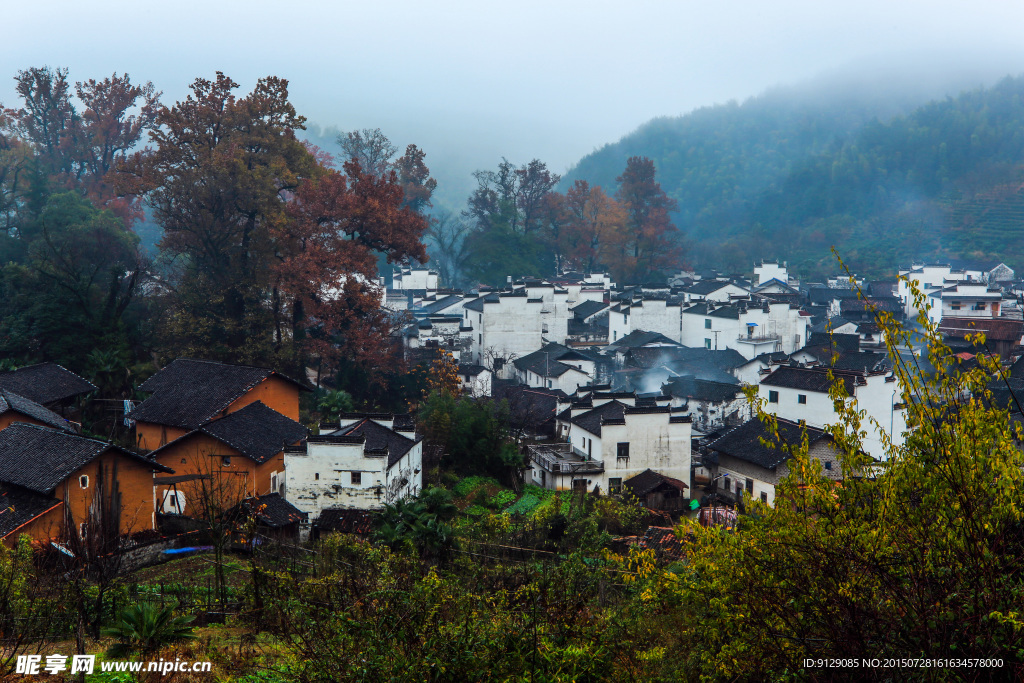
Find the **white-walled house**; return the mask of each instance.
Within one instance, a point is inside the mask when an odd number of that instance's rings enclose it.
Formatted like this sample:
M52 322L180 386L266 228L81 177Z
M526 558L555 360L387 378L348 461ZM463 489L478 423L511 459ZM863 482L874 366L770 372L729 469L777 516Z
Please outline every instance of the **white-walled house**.
M393 280L392 288L396 290L436 290L439 286L439 277L438 272L425 267L407 267L393 270L392 282Z
M761 286L773 280L789 285L789 277L786 264L781 265L777 262L764 262L754 268L754 272L756 280L756 286Z
M491 396L492 392L493 373L488 369L480 365L472 364L459 364L458 371L462 385L462 391L467 394L475 398Z
M423 317L406 328L403 338L407 359L416 358L418 349L444 349L450 352L456 361L462 361L464 356L468 358L471 354L473 331L462 316L442 316Z
M411 429L394 429L394 416L387 414L349 414L344 416L338 427L325 434L308 437L304 444L285 450L285 497L292 505L309 514L309 522L315 522L321 511L327 508L377 509L404 498L416 496L422 488L422 440Z
M511 362L534 351L543 345L542 316L543 300L539 298L529 298L525 290L521 289L516 291L487 293L464 305L464 324L473 327L471 339L471 361L489 368L502 379L511 378L512 371Z
M632 396L615 398L595 392L586 402L577 402L557 417L558 433L571 447L571 458L563 460L564 465L556 460L532 461L532 482L545 488L597 490L601 493L618 492L624 481L649 469L691 485L691 422L689 417L673 415L667 405L630 405L636 398ZM581 463L573 468L568 465L574 462Z
M927 299L929 305L928 316L932 322L937 323L944 318L968 317L973 318L992 318L999 317L1003 295L999 287L991 287L982 282L960 282L932 291Z
M766 301L756 304L744 302L721 305L708 301L691 305L682 310L681 344L688 347L702 347L714 350L735 349L745 358L752 359L761 354L777 352L791 353L806 344L810 317L798 308L787 303L777 303Z
M833 382L828 377L829 367L805 367L783 366L763 378L758 388L758 397L764 400L764 411L794 422L804 421L807 425L818 428L841 422L836 407L828 393ZM902 404L899 383L888 370L869 372L832 369L834 378L843 383L850 400L856 400L858 410L863 410L889 434L896 445L902 444L906 427L906 409ZM865 424L867 435L863 445L865 452L879 460L887 459L882 440L875 427Z
M741 500L745 494L772 506L775 500L775 487L789 472L788 462L793 455L782 446L799 447L806 429L809 447L809 458L820 461L824 477L838 480L842 478L842 469L838 451L834 446L832 437L820 429L778 418L778 441L761 420L754 418L726 433L706 446L710 457L705 457L705 463L711 462L711 475L719 492L734 500Z
M678 342L680 338L680 302L662 295L648 295L643 298L619 303L611 308L608 315L609 332L608 337L609 343L614 343L634 331L656 332Z
M521 383L531 387L561 390L567 394L574 394L578 388L594 383L598 361L592 354L553 343L513 361L516 379Z
M723 303L742 298L749 298L752 292L729 281L721 280L701 280L688 287L682 287L683 303L693 303L703 301L711 301Z

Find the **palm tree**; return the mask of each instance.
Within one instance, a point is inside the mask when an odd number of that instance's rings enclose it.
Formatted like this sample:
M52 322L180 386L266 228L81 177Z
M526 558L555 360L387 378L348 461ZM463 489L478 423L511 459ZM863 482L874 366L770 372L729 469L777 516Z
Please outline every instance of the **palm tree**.
M116 638L117 642L110 647L106 653L109 658L124 658L136 652L144 656L149 655L172 643L196 638L190 625L194 616L182 616L174 617L172 607L159 608L147 602L142 602L124 609L113 626L103 629L102 635Z

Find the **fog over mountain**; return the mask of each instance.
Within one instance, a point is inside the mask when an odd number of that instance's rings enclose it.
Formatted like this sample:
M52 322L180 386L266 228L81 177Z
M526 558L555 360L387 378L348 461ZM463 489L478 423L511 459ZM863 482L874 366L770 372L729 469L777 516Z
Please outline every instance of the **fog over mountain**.
M1024 70L1018 41L1024 5L1001 2L889 2L828 3L790 0L769 5L754 2L700 3L644 2L620 4L571 1L556 3L522 2L510 7L467 2L417 3L396 0L371 3L297 2L287 6L263 1L179 2L171 8L117 0L89 4L47 0L4 8L8 30L0 55L11 76L17 69L44 64L70 67L73 80L127 71L137 80L153 80L168 104L184 96L192 79L223 70L247 89L262 75L275 74L290 79L292 102L320 130L379 127L399 146L414 142L427 151L427 161L441 182L436 197L441 204L459 204L472 186L470 171L494 167L503 155L518 164L538 157L562 173L587 153L617 139L653 117L681 115L698 107L751 97L773 87L818 79L822 83L846 81L855 73L866 90L893 75L902 99L926 99ZM0 81L0 103L14 105L13 80Z

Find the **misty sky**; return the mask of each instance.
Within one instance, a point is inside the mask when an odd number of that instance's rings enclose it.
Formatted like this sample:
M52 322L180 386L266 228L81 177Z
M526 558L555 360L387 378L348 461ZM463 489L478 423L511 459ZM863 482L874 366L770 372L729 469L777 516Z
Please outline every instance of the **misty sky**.
M4 40L0 42L0 103L15 105L11 78L18 69L39 65L68 66L75 80L127 71L136 80L153 80L168 104L184 96L192 79L222 70L248 90L260 75L274 74L290 79L292 100L311 123L343 129L381 127L397 144L418 143L427 153L427 164L445 166L442 182L481 167L493 167L503 154L519 164L537 156L561 173L585 153L619 138L653 116L680 114L699 106L752 96L773 85L798 82L825 73L870 64L877 68L912 62L931 65L938 71L977 68L979 74L1024 72L1020 38L1024 23L1024 3L1017 1L926 2L917 0L799 1L679 0L659 2L468 2L440 1L288 2L204 0L154 3L129 0L5 2Z

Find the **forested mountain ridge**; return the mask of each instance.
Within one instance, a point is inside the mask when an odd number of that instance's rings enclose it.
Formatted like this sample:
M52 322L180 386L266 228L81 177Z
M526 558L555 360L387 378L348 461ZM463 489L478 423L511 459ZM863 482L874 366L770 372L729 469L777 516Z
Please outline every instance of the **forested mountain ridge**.
M862 100L837 93L832 102L795 97L781 90L745 102L706 108L675 119L655 119L624 139L584 158L568 175L569 182L579 178L614 188L614 171L623 156L642 154L655 160L663 186L680 205L673 217L688 241L687 258L692 264L745 269L752 260L764 257L786 258L807 274L834 269L829 247L835 245L852 266L867 272L893 271L900 261L929 256L995 257L1024 266L1024 228L1019 207L1024 201L1018 187L1024 158L1024 78L1006 78L994 86L927 103L884 121L881 99Z

